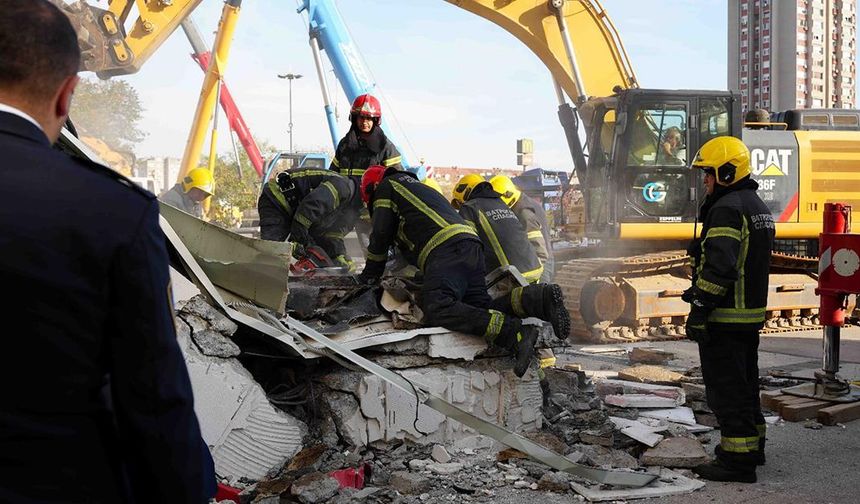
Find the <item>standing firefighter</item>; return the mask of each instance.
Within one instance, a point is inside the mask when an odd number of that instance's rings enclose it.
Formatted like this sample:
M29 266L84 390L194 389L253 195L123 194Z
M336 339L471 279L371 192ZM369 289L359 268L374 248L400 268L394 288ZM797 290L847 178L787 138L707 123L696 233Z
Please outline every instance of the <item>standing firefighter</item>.
M502 175L496 175L489 180L496 192L500 194L502 199L515 213L526 231L529 242L535 251L543 267L541 282L551 282L554 276L554 259L552 255L552 249L548 226L546 220L546 213L539 203L521 192L509 177Z
M686 325L688 339L698 342L702 371L707 391L707 399L720 424L721 442L715 451L715 462L696 467L694 471L703 478L718 481L756 482L756 465L764 465L765 423L760 408L758 382L758 359L759 331L764 325L767 301L769 262L775 229L771 213L756 193L759 185L750 178L750 152L740 139L732 137L717 137L704 144L691 165L703 170L707 196L699 212L703 225L701 239L693 242L689 248L694 264L693 286L684 293L684 300L692 305Z
M536 333L523 330L520 318L504 314L515 303L529 315L557 322L556 333L560 338L569 327L562 326L566 320L561 313L566 313L560 297L547 304L526 301L537 297L519 290L519 299L512 299L511 295L492 301L488 295L485 282L485 264L482 245L475 231L462 219L441 194L419 181L413 174L381 166L373 166L362 176L361 195L372 214L372 229L366 267L358 279L365 283L375 283L383 274L390 246L396 244L410 262L422 270L421 308L424 314L424 323L463 332L484 336L488 342L510 350L516 355L515 373L520 377L525 373L535 352Z
M212 195L214 181L211 173L209 169L204 167L199 167L192 170L185 176L181 182L176 184L169 190L163 193L158 199L163 202L198 218L203 218L203 209L202 202Z
M347 178L329 170L297 168L280 173L265 184L258 200L261 235L262 240L279 241L290 240L302 246L318 245L337 263L351 269L355 266L347 254L343 239L347 230L349 209L354 206L353 199L360 201L354 186Z
M401 169L401 156L394 144L387 138L380 126L382 118L381 106L377 98L365 93L355 99L350 110L350 130L338 144L330 168L352 180L357 192L360 185L362 176L368 167L375 165ZM355 203L352 207L348 231L356 226L362 248L366 248L367 235L370 231L369 217L363 208L360 199L356 198Z

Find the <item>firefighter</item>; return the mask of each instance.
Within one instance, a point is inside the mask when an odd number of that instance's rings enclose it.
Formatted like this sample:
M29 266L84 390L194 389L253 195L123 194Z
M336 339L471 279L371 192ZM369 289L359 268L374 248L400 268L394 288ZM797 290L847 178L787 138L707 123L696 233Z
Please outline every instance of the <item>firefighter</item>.
M163 202L198 218L203 218L203 211L202 202L213 194L213 178L209 169L204 167L198 167L188 172L181 182L177 183L169 190L163 193L158 199Z
M496 301L491 300L486 290L483 248L475 230L468 226L441 194L419 182L414 174L382 166L372 166L362 178L361 196L372 215L372 229L366 267L358 278L363 283L376 283L384 271L389 248L395 244L411 263L417 266L423 275L420 306L424 314L424 323L463 332L484 336L488 342L513 351L516 359L514 372L522 377L535 354L536 331L524 330L520 318L502 312L511 305L510 296ZM535 312L531 316L543 315Z
M369 94L364 94L357 97L351 106L349 118L351 125L350 130L338 144L330 168L353 181L356 192L358 192L363 174L368 167L375 165L402 169L400 152L386 136L380 126L382 120L381 105L377 98ZM351 209L347 232L355 226L362 249L366 249L368 236L370 229L370 217L357 197Z
M338 264L354 270L354 264L347 253L343 240L347 230L349 209L355 206L353 200L358 198L355 187L346 177L329 170L302 168L294 168L280 173L265 184L258 200L258 209L260 217L261 240L283 241L288 238L302 247L314 244L319 246Z
M460 215L476 230L484 245L486 266L486 271L491 272L500 267L514 265L529 283L538 282L543 271L540 261L527 239L526 234L513 211L501 199L501 195L482 177L476 174L470 174L462 177L455 186L453 191L452 206L459 209Z
M545 212L539 203L523 193L516 186L510 178L504 175L496 175L489 180L496 192L502 195L502 199L515 213L526 231L529 242L534 249L544 269L540 280L546 283L551 282L554 276L554 259L552 255L552 247Z
M0 187L0 283L10 294L0 306L3 331L0 369L0 502L22 504L74 502L207 504L217 491L212 458L195 414L192 388L175 327L166 239L159 225L159 205L154 196L111 169L53 148L67 119L81 61L77 35L65 14L46 0L2 0L0 19L0 155L4 179Z
M758 359L759 331L764 325L767 301L769 263L775 230L772 214L756 193L758 184L750 178L750 151L739 138L717 137L703 144L691 166L703 170L707 194L698 218L703 222L702 239L693 241L689 249L694 265L693 284L683 295L692 306L686 324L686 337L698 343L703 377L706 385L708 404L718 419L721 431L721 444L715 448L716 461L694 468L694 472L707 480L749 482L756 482L756 465L764 464L765 423L760 408L758 382Z
M461 178L453 190L452 204L471 227L475 229L484 246L485 270L491 272L500 267L514 265L529 283L536 284L540 279L543 269L539 259L526 238L526 234L513 211L501 199L501 195L493 190L492 185L479 175L470 174ZM510 305L505 307L508 312L524 318L530 313L540 313L539 317L550 322L558 339L566 339L570 329L569 312L562 306L563 298L560 286L553 284L543 284L515 288L509 297Z

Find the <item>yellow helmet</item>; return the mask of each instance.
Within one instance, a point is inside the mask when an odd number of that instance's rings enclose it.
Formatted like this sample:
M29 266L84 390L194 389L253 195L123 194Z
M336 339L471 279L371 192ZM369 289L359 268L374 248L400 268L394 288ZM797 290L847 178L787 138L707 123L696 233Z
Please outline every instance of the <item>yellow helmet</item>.
M750 152L746 145L739 139L731 136L722 136L711 139L702 146L693 161L692 167L707 170L713 170L718 185L729 186L751 174Z
M438 192L440 194L444 195L443 191L439 183L433 178L428 178L430 177L423 179L423 184L427 185L427 186L432 188Z
M502 200L510 207L517 203L522 193L513 182L511 178L504 175L497 175L488 180L496 192L502 195Z
M188 193L191 189L196 188L204 192L209 195L213 195L213 185L214 181L211 173L209 169L204 167L200 167L190 170L187 175L183 178L182 183L183 192Z
M474 187L486 180L483 177L477 174L467 174L461 178L455 186L452 192L452 204L456 209L467 200Z

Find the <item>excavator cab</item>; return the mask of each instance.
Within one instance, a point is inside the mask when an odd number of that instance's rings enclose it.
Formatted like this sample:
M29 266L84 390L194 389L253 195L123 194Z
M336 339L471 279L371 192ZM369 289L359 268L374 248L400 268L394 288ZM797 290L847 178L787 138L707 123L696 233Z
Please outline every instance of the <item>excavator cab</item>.
M589 157L585 177L580 176L586 199L586 232L591 237L645 240L686 239L691 238L702 183L689 166L700 146L713 137L728 135L740 137L742 125L739 96L726 92L629 89L620 91L611 97L590 99L579 108L587 130Z

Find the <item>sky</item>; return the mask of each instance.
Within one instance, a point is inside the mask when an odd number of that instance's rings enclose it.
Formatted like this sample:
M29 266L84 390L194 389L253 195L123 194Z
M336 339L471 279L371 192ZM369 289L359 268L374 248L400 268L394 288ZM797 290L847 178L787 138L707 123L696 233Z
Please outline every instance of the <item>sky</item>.
M441 0L338 0L338 6L376 82L383 101L383 122L410 160L424 159L428 165L442 166L515 168L515 139L534 139L536 165L544 168L569 170L572 164L557 114L557 100L548 70L532 52L510 34L490 22ZM304 17L296 13L296 0L244 0L227 68L225 79L256 139L288 149L288 82L277 78L277 73L298 72L306 77L293 82L294 146L296 150L332 149ZM602 0L602 4L618 29L642 88L726 89L726 0ZM190 57L190 45L179 28L137 74L121 77L136 87L146 111L140 125L148 137L136 147L137 156L182 156L204 75ZM192 15L211 45L223 5L220 0L205 0ZM349 102L329 72L329 86L336 97L340 134L347 131ZM220 133L219 152L232 152L228 135Z

